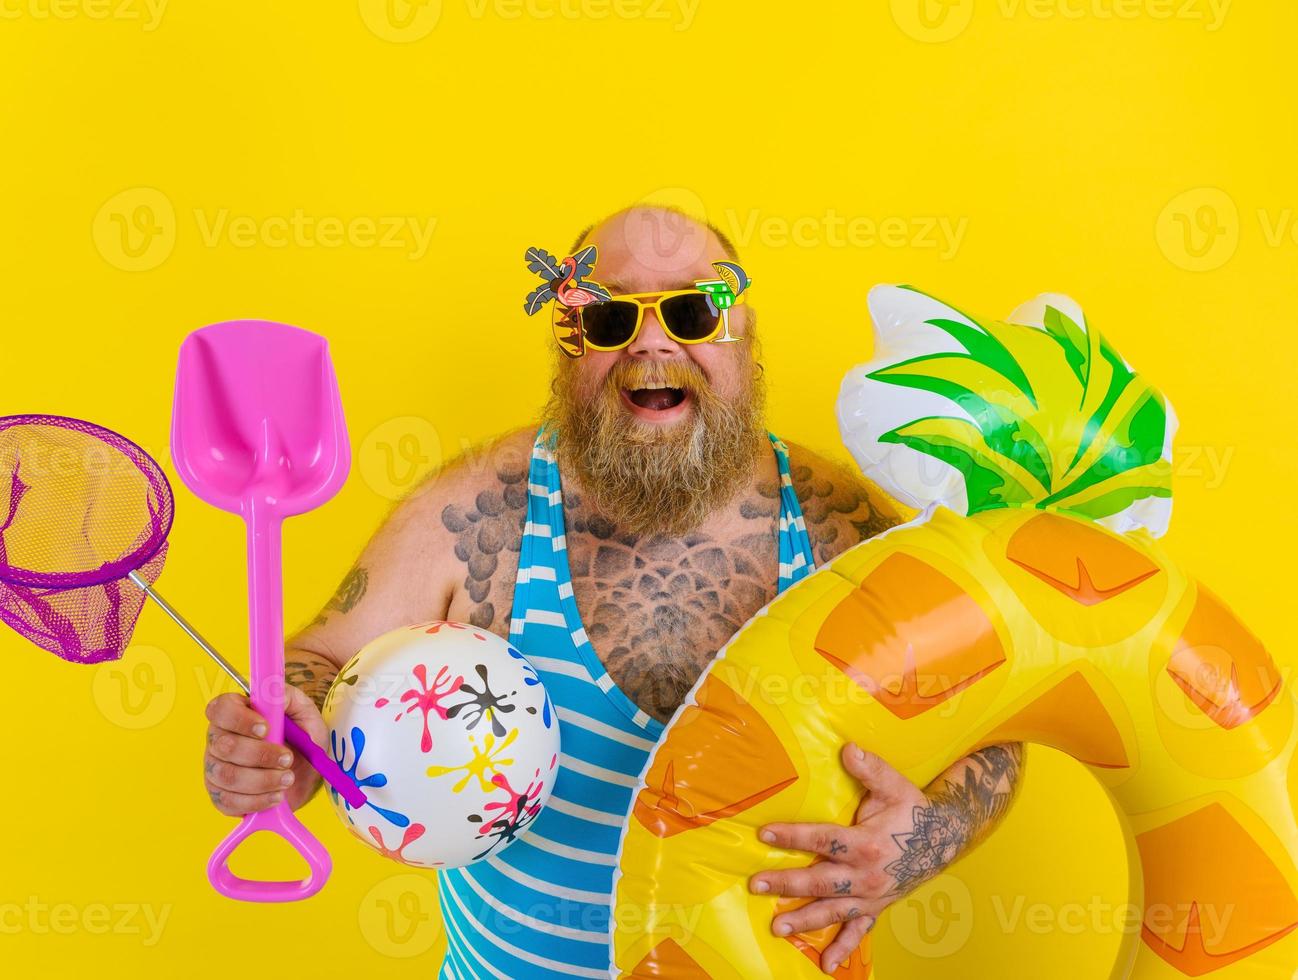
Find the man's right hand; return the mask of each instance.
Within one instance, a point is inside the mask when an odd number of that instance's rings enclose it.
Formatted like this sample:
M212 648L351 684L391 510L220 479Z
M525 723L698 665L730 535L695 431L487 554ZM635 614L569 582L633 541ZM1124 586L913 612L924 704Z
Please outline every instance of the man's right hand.
M269 808L286 799L294 810L311 798L321 780L305 759L285 746L265 741L266 722L242 694L227 693L214 698L205 711L209 722L203 763L205 786L216 808L225 815L239 816ZM285 711L319 746L324 744L326 727L318 708L303 692L292 686L286 686Z

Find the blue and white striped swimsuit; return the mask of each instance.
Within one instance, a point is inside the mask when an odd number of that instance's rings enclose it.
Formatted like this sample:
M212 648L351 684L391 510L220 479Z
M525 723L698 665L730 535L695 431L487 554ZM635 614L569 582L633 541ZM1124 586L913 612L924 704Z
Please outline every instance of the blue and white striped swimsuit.
M561 977L608 978L610 971L608 935L613 874L621 828L630 808L632 791L664 726L635 705L605 671L582 626L570 578L559 470L552 453L553 439L542 429L534 443L529 474L529 507L514 594L510 639L538 671L560 718L562 756L551 799L526 833L504 851L469 867L439 872L440 903L449 942L440 980L537 980ZM813 571L813 553L791 480L786 446L771 434L781 480L778 548L779 592Z

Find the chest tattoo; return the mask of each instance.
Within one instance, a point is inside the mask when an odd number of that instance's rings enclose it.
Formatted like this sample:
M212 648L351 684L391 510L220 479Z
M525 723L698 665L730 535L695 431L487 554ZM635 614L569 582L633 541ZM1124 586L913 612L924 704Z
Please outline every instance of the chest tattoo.
M680 537L629 534L617 529L571 490L564 491L565 528L574 594L580 617L595 650L615 683L642 709L662 722L669 718L718 651L750 617L776 596L778 576L778 523L781 504L779 483L767 480L746 493L736 503L723 533L694 532ZM528 504L528 473L525 466L499 466L495 479L468 504L445 506L440 515L443 526L455 535L455 553L464 568L463 588L471 602L469 622L507 637ZM850 482L823 477L795 463L793 481L818 564L896 521L891 515L873 512L863 491Z
M574 495L567 503L569 557L576 601L590 640L613 680L638 706L662 722L668 719L721 647L758 610L775 596L778 573L777 537L779 499L756 495L740 504L740 525L723 537L697 532L680 537L639 536L618 531L602 517L588 511Z

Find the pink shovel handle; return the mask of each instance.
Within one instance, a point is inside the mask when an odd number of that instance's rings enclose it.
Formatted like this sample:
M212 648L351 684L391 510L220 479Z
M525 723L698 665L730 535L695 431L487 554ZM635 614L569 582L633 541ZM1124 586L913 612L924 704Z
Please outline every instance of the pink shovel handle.
M208 878L218 891L233 899L264 902L300 900L317 892L327 879L333 865L326 850L293 815L287 804L282 803L270 809L245 816L238 827L218 846L208 863ZM256 498L249 499L243 515L247 523L250 648L250 700L254 709L267 721L266 740L283 744L285 735L281 539L281 521L276 515L263 513ZM227 867L228 858L241 842L260 829L281 835L306 861L312 872L301 882L253 881L235 876Z
M319 891L328 879L332 868L332 861L326 849L296 817L286 803L281 803L272 808L244 816L239 824L217 847L208 862L208 877L214 888L223 895L236 900L256 902L284 902L305 899ZM245 839L260 831L268 831L282 837L304 858L310 869L308 878L298 881L263 881L246 879L234 874L228 867L229 857Z
M359 786L325 750L315 743L305 731L287 714L284 718L284 732L286 744L304 757L313 768L347 803L353 809L358 809L366 804L367 798Z

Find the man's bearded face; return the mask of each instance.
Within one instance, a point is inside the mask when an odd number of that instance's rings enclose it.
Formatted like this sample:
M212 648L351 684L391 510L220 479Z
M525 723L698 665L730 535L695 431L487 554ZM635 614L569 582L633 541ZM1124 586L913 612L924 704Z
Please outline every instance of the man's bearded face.
M593 507L622 529L639 534L681 534L698 527L706 517L724 505L751 479L755 461L767 442L764 418L765 389L755 362L754 338L739 344L680 346L673 352L662 345L675 345L655 323L647 322L641 332L656 331L661 339L639 340L626 350L558 362L545 418L558 429L557 453L563 465L575 471ZM709 348L705 355L725 378L721 387L691 354ZM653 357L634 353L642 343L657 345Z

